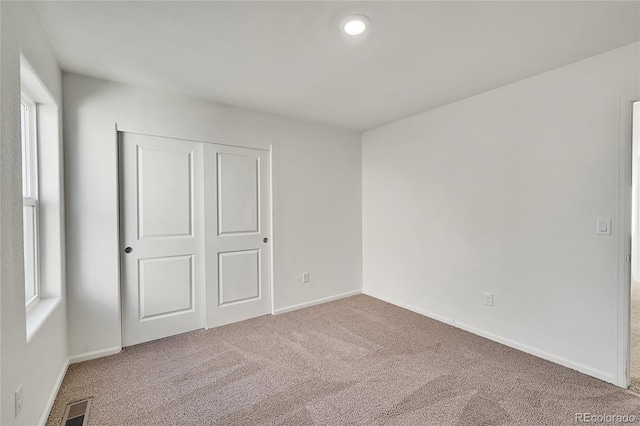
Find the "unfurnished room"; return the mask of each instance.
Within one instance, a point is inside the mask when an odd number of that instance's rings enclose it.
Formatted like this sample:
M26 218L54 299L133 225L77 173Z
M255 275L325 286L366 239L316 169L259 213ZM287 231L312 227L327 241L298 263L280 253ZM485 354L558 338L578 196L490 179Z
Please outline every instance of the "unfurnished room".
M20 1L0 0L0 422L1 426L332 425L547 425L640 423L640 1Z

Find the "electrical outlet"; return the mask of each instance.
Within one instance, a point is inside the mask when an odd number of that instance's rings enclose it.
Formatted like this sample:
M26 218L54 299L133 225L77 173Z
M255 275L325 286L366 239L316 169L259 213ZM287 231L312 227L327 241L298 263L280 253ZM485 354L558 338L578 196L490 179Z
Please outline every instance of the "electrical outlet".
M17 390L16 390L14 395L15 397L15 417L18 417L22 409L23 405L23 398L22 385L20 385Z
M486 292L484 293L485 301L485 305L489 306L493 306L493 294L488 292Z
M303 274L303 283L309 283L310 279L309 274L308 272L304 273Z
M598 218L597 221L596 234L599 235L611 235L611 230L612 220L609 218Z

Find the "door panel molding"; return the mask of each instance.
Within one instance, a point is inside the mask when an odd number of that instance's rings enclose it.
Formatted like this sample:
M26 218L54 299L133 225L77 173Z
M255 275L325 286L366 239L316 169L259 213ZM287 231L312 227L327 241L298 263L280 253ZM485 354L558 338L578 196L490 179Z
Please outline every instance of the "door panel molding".
M260 156L254 156L227 154L216 153L217 181L217 198L218 236L228 235L259 234L261 225L260 184ZM234 192L245 193L245 197L233 197ZM244 160L245 164L240 165L238 160ZM235 170L243 167L245 170ZM233 171L226 174L227 170ZM232 161L236 164L228 164ZM226 157L227 161L222 161ZM229 228L225 227L226 223Z
M193 152L174 152L157 149L143 149L137 145L136 156L136 173L138 197L138 239L149 238L193 237L194 205L194 175ZM163 181L147 182L144 178L145 167L152 168L153 164L146 164L145 160L147 156L157 155L159 153L164 154L165 159L155 158L156 162L163 160L163 165L172 173L160 174L157 178ZM157 216L153 211L163 211L162 219L166 220L168 215L177 213L180 217L175 217L178 228L186 228L184 232L146 232L146 227L153 228L159 226ZM181 204L175 200L178 183L188 183L187 202ZM181 153L187 166L178 162L169 163L168 155L176 155ZM168 203L164 203L158 198L169 198L174 195L173 199ZM185 174L178 181L176 174L181 171ZM182 206L187 211L175 211ZM147 161L151 163L153 161L150 157ZM184 166L184 170L180 170L180 166ZM161 191L153 190L161 187ZM166 193L173 190L174 194ZM146 198L148 193L150 199Z
M138 259L138 268L139 274L138 283L139 305L139 321L144 321L161 317L173 315L177 313L193 311L195 306L195 286L193 270L193 255L181 255L177 256L167 256L142 259ZM147 275L151 275L149 282L153 284L164 283L160 278L169 276L174 284L180 277L170 277L175 274L175 268L162 268L158 271L147 271L147 265L156 265L156 270L159 263L173 263L186 260L186 271L182 271L187 283L182 282L180 287L157 288L147 289L145 284L147 283ZM164 290L159 294L148 294L147 290ZM186 290L187 294L180 294L179 290ZM188 306L176 306L176 304L184 303Z
M249 302L261 298L261 278L260 274L261 266L261 249L250 249L218 253L218 306L222 307L234 304ZM250 256L246 259L238 259L240 256L245 257ZM230 273L225 273L228 266ZM228 264L233 262L237 264L233 265ZM244 264L240 264L244 260Z

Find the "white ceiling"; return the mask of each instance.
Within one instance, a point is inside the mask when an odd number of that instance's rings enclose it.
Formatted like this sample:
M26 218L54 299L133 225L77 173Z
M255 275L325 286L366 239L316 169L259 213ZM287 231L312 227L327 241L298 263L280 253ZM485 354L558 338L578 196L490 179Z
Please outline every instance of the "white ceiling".
M640 40L640 2L583 2L579 1L519 2L394 2L215 2L155 1L133 2L46 2L29 3L49 40L63 70L145 87L156 88L223 103L362 131L476 94ZM357 13L370 17L371 29L363 36L349 39L338 27L342 17Z

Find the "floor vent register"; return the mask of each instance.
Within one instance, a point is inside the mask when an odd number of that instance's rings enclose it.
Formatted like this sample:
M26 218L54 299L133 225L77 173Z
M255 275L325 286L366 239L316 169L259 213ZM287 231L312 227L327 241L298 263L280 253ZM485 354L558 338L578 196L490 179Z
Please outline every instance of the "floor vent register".
M62 426L88 426L88 419L89 411L91 406L92 398L88 399L84 400L73 403L67 405L64 417L63 416Z

